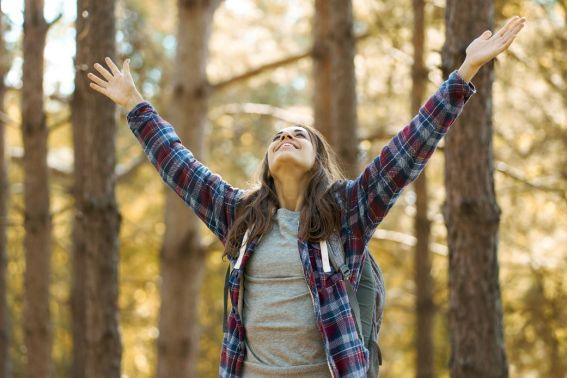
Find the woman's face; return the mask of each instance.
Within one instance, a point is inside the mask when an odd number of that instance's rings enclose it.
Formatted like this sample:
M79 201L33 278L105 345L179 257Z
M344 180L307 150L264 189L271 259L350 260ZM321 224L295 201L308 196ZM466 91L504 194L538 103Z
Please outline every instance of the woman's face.
M275 134L268 148L268 163L270 172L273 177L281 177L287 173L302 173L307 172L312 168L315 161L316 153L311 140L311 136L305 128L298 126L293 126L283 129Z

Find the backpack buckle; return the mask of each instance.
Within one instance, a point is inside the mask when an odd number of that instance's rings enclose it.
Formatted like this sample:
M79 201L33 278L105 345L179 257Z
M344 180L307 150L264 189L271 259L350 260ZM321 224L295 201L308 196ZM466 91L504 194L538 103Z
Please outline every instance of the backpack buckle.
M339 269L340 270L342 274L344 279L346 280L350 279L351 273L351 271L347 264L344 264L340 266Z

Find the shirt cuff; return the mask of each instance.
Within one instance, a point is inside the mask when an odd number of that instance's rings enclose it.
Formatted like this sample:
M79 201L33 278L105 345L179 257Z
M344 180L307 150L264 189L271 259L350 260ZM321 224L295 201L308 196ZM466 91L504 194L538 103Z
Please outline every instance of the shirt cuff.
M478 91L472 82L473 81L467 82L462 78L458 72L458 70L454 70L450 75L449 78L453 77L452 78L460 82L463 86L465 90L465 93L470 96L470 95L474 94Z
M153 110L153 108L151 104L147 101L144 101L139 103L132 109L128 112L127 117L128 122L132 121L133 120L137 117L152 110Z

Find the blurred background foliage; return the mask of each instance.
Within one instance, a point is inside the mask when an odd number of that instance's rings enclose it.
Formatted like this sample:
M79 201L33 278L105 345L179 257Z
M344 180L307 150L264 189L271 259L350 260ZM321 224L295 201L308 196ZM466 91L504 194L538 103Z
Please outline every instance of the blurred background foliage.
M496 191L502 212L499 251L506 344L511 377L540 377L552 372L549 355L554 355L567 364L567 210L567 8L565 0L496 1L496 26L517 13L528 17L528 27L507 53L497 59L494 92L494 108ZM159 304L159 251L164 230L163 211L164 186L152 166L146 162L126 180L119 182L117 194L122 216L120 260L120 321L123 345L123 377L151 377L155 371L157 327ZM312 79L311 60L306 57L216 91L210 101L210 118L204 162L234 186L246 187L263 155L270 135L286 123L272 114L279 109L307 120L311 117ZM359 130L361 136L393 134L409 121L412 51L411 0L354 0L356 31L370 35L358 42L356 60ZM264 64L310 51L313 2L296 0L226 0L216 13L210 46L209 77L212 86ZM49 140L50 161L61 170L51 181L54 222L54 247L52 261L51 307L54 331L54 358L57 378L67 376L72 352L69 309L70 287L71 178L64 173L72 166L68 87L74 78L53 68L47 92L48 123L54 128ZM378 230L398 232L402 237L376 237L370 249L384 271L387 288L387 303L381 337L384 359L382 377L409 377L413 376L414 286L412 267L412 233L415 195L409 186ZM119 61L131 57L136 84L167 120L166 105L171 97L171 74L175 51L176 3L172 0L119 0L117 12ZM436 370L441 378L448 376L447 281L446 231L443 221L443 149L433 156L428 168L434 253L435 301L438 307L435 324ZM24 259L22 243L23 237L22 168L15 157L10 165L11 196L9 213L8 298L13 327L11 354L15 376L21 376L25 354L21 324ZM221 260L221 245L214 244L208 256L200 306L201 339L200 377L217 377L222 334L223 283L227 262ZM12 154L21 149L21 137L18 128L21 29L17 12L4 10L11 22L8 47L15 60L8 78L11 88L7 96L7 142ZM442 80L440 66L444 32L444 1L433 0L426 3L426 65L430 69L428 93L433 93ZM141 155L139 145L129 130L122 111L117 139L117 162L125 166ZM66 17L49 31L47 49L63 44L63 49L74 50L73 17ZM387 139L361 139L360 160L367 164L378 153ZM73 1L60 0L60 8L73 15ZM261 112L253 104L267 104L270 111ZM203 226L204 235L212 239L212 234ZM55 64L48 53L46 65Z

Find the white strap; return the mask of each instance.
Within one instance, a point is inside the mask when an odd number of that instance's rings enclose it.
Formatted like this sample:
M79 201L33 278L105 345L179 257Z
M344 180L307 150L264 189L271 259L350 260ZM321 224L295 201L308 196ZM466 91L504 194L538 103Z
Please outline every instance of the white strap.
M322 241L324 242L320 242L320 247L322 256L323 270L325 272L331 272L331 269L329 261L327 240Z
M234 267L234 269L239 269L246 249L247 242L248 240L249 230L247 229L244 235L242 243L240 248L239 255L239 256L236 263Z

